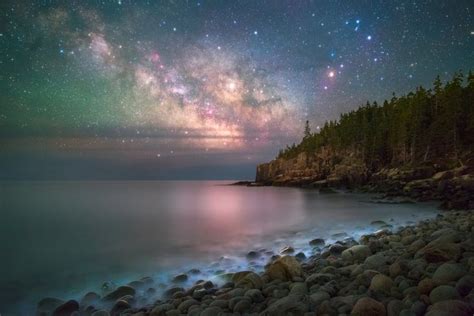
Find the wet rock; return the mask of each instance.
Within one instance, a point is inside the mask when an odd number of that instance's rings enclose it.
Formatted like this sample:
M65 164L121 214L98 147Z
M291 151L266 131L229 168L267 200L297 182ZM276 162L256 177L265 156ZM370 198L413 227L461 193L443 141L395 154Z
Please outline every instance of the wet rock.
M69 300L56 308L52 314L54 316L69 316L74 312L79 310L79 304L77 301L73 300Z
M240 287L248 289L261 289L263 285L263 281L259 275L253 272L249 271L245 271L237 273L232 277L232 282L234 282L236 287Z
M293 254L295 251L293 247L289 246L287 246L283 247L280 251L280 254L286 255L291 254Z
M309 240L309 245L312 246L317 246L321 247L325 245L325 240L321 238L317 238L315 239L314 239L310 241Z
M451 263L444 263L438 267L433 275L433 281L437 284L446 284L453 281L456 281L466 274L467 274L467 272L463 266L459 264Z
M340 244L333 244L335 245L331 245L329 249L329 254L334 255L340 255L343 251L347 249L348 247L345 246Z
M149 288L145 291L146 296L147 295L150 296L155 295L157 291L156 290L156 289L151 287Z
M200 300L208 293L206 289L202 288L200 289L195 289L192 294L192 297L197 300Z
M93 305L94 304L100 300L100 295L94 292L89 292L85 294L81 300L80 303L81 306Z
M247 253L246 257L247 259L252 260L260 257L260 253L259 253L255 251L251 251Z
M114 305L110 312L111 316L119 316L126 310L130 308L130 304L127 301L123 300L118 300Z
M382 292L386 294L390 294L390 291L392 287L393 283L392 279L382 274L377 274L372 278L369 289L375 291Z
M388 225L387 224L385 221L379 220L374 220L376 221L372 221L370 224L373 226L379 227L384 225Z
M355 245L350 248L343 251L342 254L342 258L347 261L353 262L353 261L357 262L361 262L365 260L368 256L370 256L372 253L369 247L365 245Z
M172 282L175 283L182 283L187 281L188 279L188 278L187 274L180 274L173 277Z
M175 293L180 292L185 292L184 288L180 287L174 287L169 289L164 292L164 296L165 298L169 298L173 296Z
M112 282L107 282L109 281L102 283L101 289L106 292L109 291L111 291L116 288L116 285Z
M331 236L332 238L337 239L341 239L349 236L348 235L348 234L344 232L339 232L341 233L336 233Z
M153 284L154 282L153 278L148 276L144 276L146 277L143 277L139 280L149 286Z
M461 296L463 297L469 294L474 288L474 275L465 275L457 281L456 285L456 289Z
M127 284L127 285L132 287L137 290L140 290L144 289L147 285L143 282L139 280L135 280L137 281L133 281Z
M301 261L305 259L306 259L306 255L302 252L300 252L296 254L295 257L297 259Z
M60 299L48 297L43 299L39 301L37 305L37 309L38 313L44 312L45 313L50 313L56 309L56 308L64 303L64 301Z
M266 270L266 273L270 279L270 280L274 280L278 279L284 281L291 281L294 277L298 277L302 276L303 271L301 265L294 257L290 256L284 256L271 263Z
M128 286L121 286L116 289L105 296L104 296L103 300L106 301L114 301L124 296L129 295L135 295L136 291L132 287Z
M434 304L441 301L448 300L454 300L459 298L459 295L455 288L451 286L446 285L442 285L437 287L432 290L429 296L431 303Z
M386 315L386 310L383 304L373 299L368 297L364 297L364 298L359 299L355 305L352 310L351 315L358 316L382 316Z
M201 272L200 270L196 268L193 268L189 270L188 273L189 274L193 275L197 275L201 273Z
M179 312L184 313L186 313L191 306L195 305L199 305L199 303L197 300L193 299L188 299L179 304L178 308Z

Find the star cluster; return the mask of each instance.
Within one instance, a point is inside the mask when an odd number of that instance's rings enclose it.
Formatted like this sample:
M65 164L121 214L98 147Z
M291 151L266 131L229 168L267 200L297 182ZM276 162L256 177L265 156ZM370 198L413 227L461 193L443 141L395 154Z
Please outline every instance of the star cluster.
M412 90L418 85L430 86L431 80L439 73L445 80L456 70L474 68L473 2L459 0L455 6L446 1L187 1L121 1L98 2L7 2L2 4L0 38L1 95L0 126L4 148L0 153L0 158L9 171L1 171L5 178L15 177L21 168L27 178L35 166L63 166L58 169L45 168L51 173L63 173L70 169L94 171L105 168L104 177L125 172L127 178L143 176L173 178L174 172L195 173L197 169L218 170L211 177L225 177L229 166L242 170L244 176L251 177L255 163L270 159L278 149L300 138L305 120L310 120L313 129L368 100L380 100Z

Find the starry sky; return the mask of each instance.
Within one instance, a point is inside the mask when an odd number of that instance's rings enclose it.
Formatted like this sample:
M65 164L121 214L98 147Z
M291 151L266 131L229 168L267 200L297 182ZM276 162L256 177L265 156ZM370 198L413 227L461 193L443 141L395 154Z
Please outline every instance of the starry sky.
M300 140L307 119L315 132L326 120L337 119L341 113L357 108L368 100L381 102L395 93L402 96L421 84L428 88L436 75L447 81L455 71L474 69L474 2L470 0L444 1L349 1L206 1L202 0L137 1L117 0L113 1L1 1L0 10L0 179L250 179L254 177L256 164L272 159L282 147Z

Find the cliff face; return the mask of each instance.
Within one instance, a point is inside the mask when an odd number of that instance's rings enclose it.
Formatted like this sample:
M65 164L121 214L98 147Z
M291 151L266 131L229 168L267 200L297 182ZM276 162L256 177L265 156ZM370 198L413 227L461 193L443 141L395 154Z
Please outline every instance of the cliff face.
M437 164L425 163L419 166L407 165L394 168L385 167L375 171L370 171L363 161L361 153L356 151L335 151L325 148L311 155L305 152L299 154L296 158L288 159L278 159L257 166L256 182L266 185L283 186L301 186L318 188L333 187L355 188L370 192L379 192L384 193L388 196L406 196L419 200L442 200L444 208L474 208L474 159L469 160L469 164L457 168L445 170L447 168Z
M278 159L257 166L256 182L271 185L303 185L324 186L326 182L335 186L339 184L343 184L350 187L360 185L367 181L368 171L359 152L355 151L335 151L327 148L323 148L316 153L312 154L304 152L291 159Z

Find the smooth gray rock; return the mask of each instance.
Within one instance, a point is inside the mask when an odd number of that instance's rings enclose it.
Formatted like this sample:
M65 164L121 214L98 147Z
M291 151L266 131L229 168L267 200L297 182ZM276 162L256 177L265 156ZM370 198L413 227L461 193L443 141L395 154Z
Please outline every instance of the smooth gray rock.
M441 301L448 300L454 300L459 298L459 295L457 291L454 287L446 285L442 285L437 287L432 290L429 296L431 303L434 304Z

